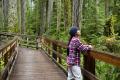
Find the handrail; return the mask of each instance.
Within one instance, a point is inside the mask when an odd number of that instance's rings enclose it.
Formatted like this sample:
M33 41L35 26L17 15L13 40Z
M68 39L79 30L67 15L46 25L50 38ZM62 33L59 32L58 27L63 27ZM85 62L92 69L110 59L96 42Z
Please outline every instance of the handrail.
M5 80L10 77L9 76L9 75L15 62L17 55L17 49L18 37L14 37L14 39L9 42L5 45L0 48L0 61L1 59L4 63L4 65L3 66L5 67L1 70L0 71L0 80Z
M104 62L109 63L116 66L120 68L120 56L114 55L112 53L108 53L94 50L91 50L89 53L89 54L84 55L84 68L82 68L82 71L84 75L84 77L87 77L87 80L98 80L98 79L95 75L95 60L99 60ZM59 65L64 72L66 72L66 70L63 66L63 60L66 61L66 58L64 54L63 54L67 47L67 44L63 42L55 40L50 39L46 37L43 36L39 38L41 39L40 41L42 42L42 46L41 48L48 52L49 57L51 57L55 63ZM1 48L0 49L0 58L4 55L6 54L3 54L3 50L5 53L9 53L9 50L12 48L10 47L16 44L17 43L13 44L16 39L15 37L13 40L6 45ZM30 39L28 37L27 35L22 35L23 37L25 36L28 38L26 39ZM29 37L33 37L34 36L29 36ZM10 44L11 46L9 46Z
M113 53L103 52L101 51L91 50L90 54L88 55L94 58L105 62L111 64L120 68L120 55L116 55L114 54L113 56Z
M85 79L90 80L98 80L98 79L95 75L94 77L95 73L95 60L99 60L109 63L118 67L120 67L120 56L113 55L112 53L108 53L94 50L91 50L89 53L89 54L84 55L84 69L82 69L82 71L84 75L84 77L88 77ZM57 64L62 65L62 60L65 60L65 57L63 55L63 49L66 50L67 45L66 43L55 40L53 40L43 36L41 39L41 41L43 45L44 46L42 46L45 51L47 51L48 55L52 55L50 56L55 60ZM61 59L61 63L60 61ZM65 69L64 71L66 71ZM51 51L53 52L50 52Z
M12 33L4 32L0 32L0 35L9 36L14 36L12 37L17 36L26 36L31 37L35 37L35 35L30 35L17 33Z
M20 40L19 44L20 42L20 46L22 46L34 48L38 49L38 47L37 36L35 35L31 35L23 34L15 33L11 33L1 32L0 35L6 36L9 37L19 36L19 42Z

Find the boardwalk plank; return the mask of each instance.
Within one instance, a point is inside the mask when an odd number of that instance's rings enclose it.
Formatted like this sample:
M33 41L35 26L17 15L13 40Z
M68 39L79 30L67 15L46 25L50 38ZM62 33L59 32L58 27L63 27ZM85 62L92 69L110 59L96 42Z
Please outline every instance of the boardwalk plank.
M40 52L40 51L33 50L25 48L20 48L20 50L17 61L16 60L15 68L14 68L12 73L10 77L10 80L66 80L66 76L65 75L60 68L57 67L45 54Z

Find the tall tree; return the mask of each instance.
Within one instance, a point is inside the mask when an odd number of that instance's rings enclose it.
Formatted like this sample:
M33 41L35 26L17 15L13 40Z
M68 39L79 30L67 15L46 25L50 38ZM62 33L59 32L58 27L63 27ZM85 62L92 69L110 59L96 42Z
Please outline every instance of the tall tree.
M25 34L26 30L25 23L25 1L27 0L21 0L21 33L24 34Z
M17 21L17 0L9 0L9 7L8 12L9 10L8 17L8 27L10 28L8 28L10 32L18 32Z
M79 27L81 33L82 22L83 20L83 13L82 15L83 11L83 0L80 0L80 7L79 10L80 10L79 14L80 12L79 17Z
M98 16L99 10L98 3L99 5L99 0L95 0L95 26L94 26L96 30L97 28Z
M57 0L57 31L58 37L59 39L59 34L61 21L61 0Z
M39 5L40 9L40 13L39 11L40 17L40 24L39 35L43 34L46 30L46 20L47 22L46 18L47 14L46 16L46 11L47 7L46 9L47 1L48 0L40 0L42 1L39 0L39 3L40 7Z
M3 21L2 18L3 20L2 8L2 0L0 0L0 33L2 31L3 27Z
M22 0L17 0L17 9L18 21L18 32L21 33L21 3L20 5L21 1Z
M7 31L8 29L8 10L9 4L9 0L2 0L3 13L3 23L4 31Z
M109 15L109 0L105 0L105 17L107 18Z
M71 10L72 12L71 7L72 6L71 3L72 3L71 0L64 0L64 23L65 29L71 26L72 22L71 24L72 20L72 15Z
M47 14L47 26L49 29L50 26L51 21L50 23L51 20L51 17L53 9L53 4L54 0L48 0L48 7L47 11L48 9Z
M83 2L81 4L80 2L82 1L78 0L73 0L72 7L73 7L72 12L72 25L75 26L79 27L80 17L80 11L81 11L83 10L79 10L83 8L80 8L80 4L81 6ZM81 13L81 15L82 15L82 14Z

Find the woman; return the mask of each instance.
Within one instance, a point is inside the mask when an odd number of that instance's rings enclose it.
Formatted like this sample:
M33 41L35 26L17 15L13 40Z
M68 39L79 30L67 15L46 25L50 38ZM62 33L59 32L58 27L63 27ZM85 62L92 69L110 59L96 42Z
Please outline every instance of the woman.
M70 33L70 40L69 38L68 49L69 47L68 52L69 54L67 56L68 72L68 76L67 80L75 79L76 80L83 80L82 77L80 65L80 53L81 51L86 52L87 52L93 47L90 45L85 45L81 43L79 39L80 33L80 32L77 27L72 27L70 30L69 35Z

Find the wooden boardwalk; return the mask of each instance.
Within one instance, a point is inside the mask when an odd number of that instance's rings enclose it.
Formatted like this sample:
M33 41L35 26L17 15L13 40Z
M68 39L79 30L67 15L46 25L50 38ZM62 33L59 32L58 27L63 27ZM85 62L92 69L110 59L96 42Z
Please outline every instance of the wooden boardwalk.
M57 68L57 65L52 62L51 59L48 58L46 54L45 55L42 51L38 51L25 48L20 48L20 51L18 55L18 59L17 60L14 68L12 73L10 77L10 80L66 80L66 76L58 66Z

